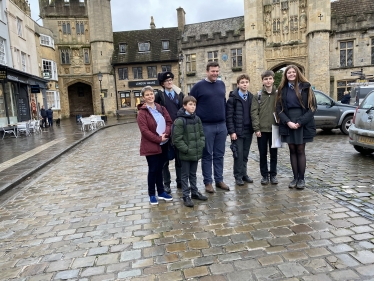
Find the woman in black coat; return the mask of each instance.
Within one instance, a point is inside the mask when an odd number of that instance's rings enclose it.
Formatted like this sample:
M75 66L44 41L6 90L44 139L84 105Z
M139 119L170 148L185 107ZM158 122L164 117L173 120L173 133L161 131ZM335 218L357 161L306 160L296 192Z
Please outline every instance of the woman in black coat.
M283 142L287 142L289 147L291 164L294 178L289 185L290 188L296 188L301 189L305 188L305 181L304 177L306 166L305 146L307 142L312 142L313 138L316 134L316 129L314 119L314 115L317 107L315 96L310 84L303 75L296 65L289 65L285 70L280 84L278 89L276 101L276 112L279 119L279 131Z

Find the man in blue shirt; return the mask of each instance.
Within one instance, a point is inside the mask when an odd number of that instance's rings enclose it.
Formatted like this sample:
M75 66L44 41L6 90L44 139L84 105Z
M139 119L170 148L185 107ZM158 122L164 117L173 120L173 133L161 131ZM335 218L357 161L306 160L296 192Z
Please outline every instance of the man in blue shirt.
M224 83L220 80L218 80L219 70L219 64L216 62L209 62L206 67L207 77L203 80L196 83L191 90L190 95L194 97L197 101L196 115L200 117L203 125L203 129L205 137L205 147L203 151L202 162L201 161L202 170L206 192L213 193L215 192L212 183L212 164L214 168L214 179L216 187L220 188L226 191L230 190L228 186L223 182L223 168L224 162L225 144L227 135L226 120L226 88Z
M173 122L177 117L177 113L179 109L183 106L183 100L184 96L180 89L173 84L174 74L169 71L165 71L167 72L158 73L158 77L159 83L164 89L158 91L155 96L155 102L165 107L167 110ZM163 170L163 174L164 188L165 192L170 194L171 192L170 186L171 182L171 177L169 169L169 160L167 160L164 165ZM176 158L175 164L177 188L181 188L181 169L180 162ZM171 147L168 149L172 149ZM178 153L174 153L175 155Z

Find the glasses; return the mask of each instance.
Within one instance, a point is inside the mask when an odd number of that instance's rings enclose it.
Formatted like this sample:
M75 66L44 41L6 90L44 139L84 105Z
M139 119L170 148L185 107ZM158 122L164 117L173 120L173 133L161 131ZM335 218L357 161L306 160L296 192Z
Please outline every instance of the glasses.
M173 79L171 78L169 79L168 79L163 82L168 83L169 83L173 81Z

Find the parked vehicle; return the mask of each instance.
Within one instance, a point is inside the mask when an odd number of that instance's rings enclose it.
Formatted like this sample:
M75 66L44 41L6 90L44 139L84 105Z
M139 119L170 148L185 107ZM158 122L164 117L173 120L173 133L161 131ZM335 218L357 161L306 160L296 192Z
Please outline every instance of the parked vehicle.
M321 129L327 131L331 131L332 129L339 128L343 134L348 135L348 131L352 123L353 116L355 112L355 107L351 105L343 104L334 100L322 92L317 90L314 90L317 102L317 110L314 116L317 129Z
M370 154L374 152L374 91L371 91L357 108L352 122L353 123L349 130L349 143L352 144L356 151L360 152L361 154L366 155Z
M370 82L369 82L362 84L363 83L359 83L358 85L353 85L351 89L350 96L351 96L350 103L351 104L357 106L359 105L370 91L374 90L374 83Z

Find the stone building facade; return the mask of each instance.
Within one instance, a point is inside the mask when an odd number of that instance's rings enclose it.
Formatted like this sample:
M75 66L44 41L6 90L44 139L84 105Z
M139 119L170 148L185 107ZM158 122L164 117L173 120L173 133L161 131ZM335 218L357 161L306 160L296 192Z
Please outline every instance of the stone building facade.
M114 49L112 61L117 90L117 102L120 109L130 108L134 108L140 103L141 99L140 92L143 87L148 85L153 87L156 90L161 88L157 79L157 73L165 71L171 71L174 75L174 84L180 87L179 73L180 71L179 64L178 41L180 34L177 28L163 28L157 29L152 19L150 29L118 32L114 32Z
M110 62L113 51L113 39L110 0L56 0L52 1L48 0L39 0L40 13L44 26L52 30L54 36L55 46L58 53L58 84L60 93L61 117L66 117L79 115L86 116L92 114L101 114L103 108L106 115L115 112L116 105L114 83ZM101 81L98 80L101 72Z

